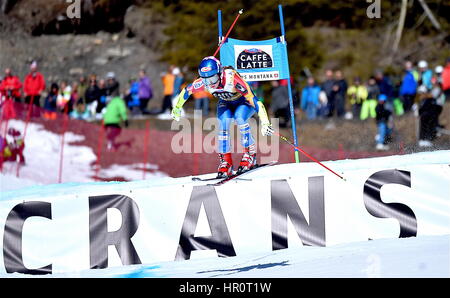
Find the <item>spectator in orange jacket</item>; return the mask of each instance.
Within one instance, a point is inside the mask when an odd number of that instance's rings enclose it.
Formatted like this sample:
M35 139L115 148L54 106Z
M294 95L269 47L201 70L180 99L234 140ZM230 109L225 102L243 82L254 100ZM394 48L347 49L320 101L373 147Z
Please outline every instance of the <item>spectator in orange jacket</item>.
M42 92L45 90L45 81L44 77L41 73L37 71L37 63L33 62L30 67L30 73L25 77L24 84L25 102L29 104L32 100L34 105L40 107L40 101Z
M13 76L10 68L6 68L5 71L5 76L2 82L1 81L0 89L4 95L8 98L11 98L18 102L22 101L21 100L21 92L22 84L17 76Z

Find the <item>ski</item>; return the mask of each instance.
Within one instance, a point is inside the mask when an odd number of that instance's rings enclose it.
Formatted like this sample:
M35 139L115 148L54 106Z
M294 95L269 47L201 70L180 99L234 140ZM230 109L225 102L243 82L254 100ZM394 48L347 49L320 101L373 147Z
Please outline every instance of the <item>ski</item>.
M217 180L221 180L225 178L216 178L218 177L208 178L192 177L192 181L199 182L207 182ZM251 181L251 179L244 179L238 178L236 179L247 181Z
M247 171L239 174L234 174L226 178L225 178L214 184L207 184L209 185L216 186L220 186L232 180L236 179L240 179L240 177L244 175L255 171L264 167L275 165L279 161L274 161L266 164L262 164L254 166L254 167Z
M217 180L224 179L222 178L215 177L211 178L204 178L196 177L192 177L192 181L199 181L204 182Z

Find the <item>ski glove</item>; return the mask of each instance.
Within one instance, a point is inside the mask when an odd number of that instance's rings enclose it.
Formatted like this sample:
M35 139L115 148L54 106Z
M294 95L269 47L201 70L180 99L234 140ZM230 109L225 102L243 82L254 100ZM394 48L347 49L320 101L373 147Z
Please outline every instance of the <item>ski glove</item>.
M182 109L177 107L174 107L172 110L171 115L174 120L178 122L179 120L180 122L181 117L181 113Z
M262 127L261 132L263 136L272 136L274 134L274 130L271 124L269 123L266 123L262 124Z

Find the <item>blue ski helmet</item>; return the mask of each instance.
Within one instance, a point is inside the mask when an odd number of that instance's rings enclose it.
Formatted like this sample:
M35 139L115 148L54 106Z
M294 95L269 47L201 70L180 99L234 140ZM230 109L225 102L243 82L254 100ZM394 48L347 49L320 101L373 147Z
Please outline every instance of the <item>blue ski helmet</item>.
M221 65L220 61L216 58L212 56L208 56L210 57L205 57L201 62L199 66L198 70L200 77L204 78L208 78L218 74L221 72Z

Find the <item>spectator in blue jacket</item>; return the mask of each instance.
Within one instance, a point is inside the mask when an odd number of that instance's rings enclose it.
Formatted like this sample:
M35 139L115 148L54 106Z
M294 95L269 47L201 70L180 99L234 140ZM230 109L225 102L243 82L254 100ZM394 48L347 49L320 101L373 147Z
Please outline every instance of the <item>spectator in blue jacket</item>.
M432 70L428 68L428 64L425 60L421 60L418 64L419 72L419 79L421 83L421 85L424 85L427 89L429 91L431 90L433 86L432 85L433 71Z
M129 88L125 97L125 100L128 108L132 113L134 115L138 114L140 110L142 113L141 106L141 102L139 94L140 88L140 83L136 78L132 78L129 82Z
M317 112L320 106L319 96L321 89L318 85L317 86L313 77L309 77L307 83L308 85L302 90L301 105L301 109L306 112L307 119L315 119L317 116Z
M401 85L399 94L401 99L402 100L405 112L410 111L412 106L414 102L414 99L416 95L417 85L417 81L415 77L415 74L413 69L412 62L408 61L405 64L405 73L403 77Z

